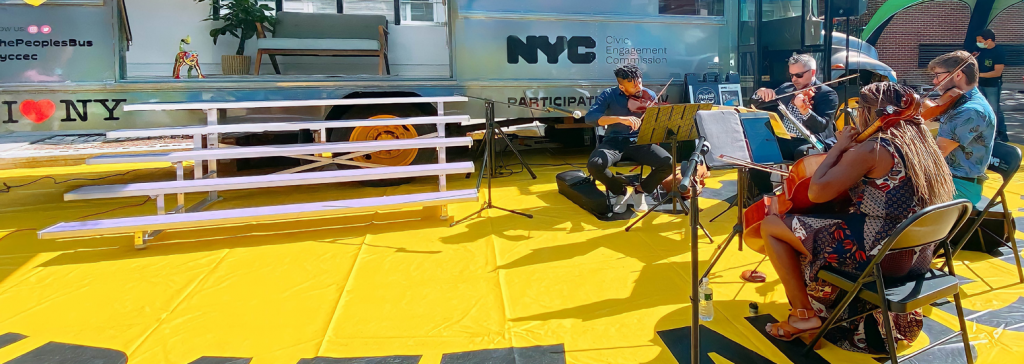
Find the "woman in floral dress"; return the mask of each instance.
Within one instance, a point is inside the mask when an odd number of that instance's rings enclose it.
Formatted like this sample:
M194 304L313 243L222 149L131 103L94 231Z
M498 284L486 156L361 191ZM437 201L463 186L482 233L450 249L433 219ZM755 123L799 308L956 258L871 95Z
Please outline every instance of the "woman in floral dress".
M870 85L861 90L856 129L848 127L837 135L837 141L813 176L809 189L809 197L815 203L826 203L847 192L853 202L848 214L770 216L764 220L761 231L768 257L779 275L793 309L786 321L765 327L772 336L787 341L806 335L814 335L829 315L839 315L839 321L873 310L873 315L868 315L829 330L823 338L846 350L875 354L887 354L883 333L880 308L857 297L842 313L833 311L845 295L837 287L817 278L820 268L829 267L855 276L864 272L886 238L890 236L898 225L920 209L952 200L954 189L951 174L928 130L920 119L903 121L860 144L853 142L860 130L864 130L877 119L876 110L901 105L902 97L915 91L904 86L889 82ZM932 259L933 245L891 253L883 261L885 276L899 276L927 269ZM922 330L922 314L919 310L909 314L891 314L896 340L913 342Z

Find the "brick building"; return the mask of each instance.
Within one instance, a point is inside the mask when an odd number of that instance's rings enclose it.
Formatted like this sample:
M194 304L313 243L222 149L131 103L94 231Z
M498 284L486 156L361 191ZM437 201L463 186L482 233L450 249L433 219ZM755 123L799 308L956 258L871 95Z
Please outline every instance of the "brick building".
M963 1L955 0L933 0L916 3L896 13L882 31L874 45L878 50L880 60L893 68L900 80L912 85L930 84L932 75L922 66L932 58L935 50L962 44L967 36L967 31L971 15L971 7ZM996 32L997 44L1006 45L1024 46L1024 2L1017 2L998 13L987 26ZM1024 86L1024 60L1016 58L1016 62L1007 66L1003 74L1004 84L1011 83ZM867 12L858 18L858 23L863 27L875 15L886 0L869 0ZM1008 54L1007 63L1011 62L1010 57L1019 58L1018 53ZM970 35L971 43L976 35Z

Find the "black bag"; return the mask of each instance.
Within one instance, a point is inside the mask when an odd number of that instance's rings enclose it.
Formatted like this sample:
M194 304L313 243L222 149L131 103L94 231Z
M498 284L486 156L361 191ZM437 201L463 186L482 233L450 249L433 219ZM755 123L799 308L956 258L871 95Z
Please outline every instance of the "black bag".
M603 191L598 188L594 179L588 176L582 170L570 170L556 174L556 180L559 192L571 201L585 210L599 217L606 217L611 214L611 210L609 206L609 198Z
M1004 244L1010 244L1010 239L1015 239L1016 226L1014 221L1010 215L1008 230L1004 219L1007 213L1000 211L989 211L979 226L968 239L962 249L963 250L991 253L998 251ZM968 229L975 223L981 211L975 209L967 220L950 242L953 247L960 242L966 234Z

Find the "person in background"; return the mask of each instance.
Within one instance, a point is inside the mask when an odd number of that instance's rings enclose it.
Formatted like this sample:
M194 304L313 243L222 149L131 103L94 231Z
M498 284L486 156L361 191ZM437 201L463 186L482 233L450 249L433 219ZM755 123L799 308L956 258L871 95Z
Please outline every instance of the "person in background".
M979 54L977 58L980 75L979 76L978 88L985 97L997 117L996 139L1003 142L1009 141L1003 114L1000 107L1000 98L1002 86L1002 75L1005 65L1005 52L1002 47L996 44L996 37L994 31L985 28L976 38Z
M604 185L611 198L612 212L617 213L624 213L631 199L636 212L644 212L662 200L666 194L660 184L673 173L672 159L669 153L656 144L636 145L643 112L632 112L628 106L629 98L641 98L645 93L653 99L656 93L642 86L642 74L638 67L632 64L619 66L614 72L618 86L608 88L600 93L585 117L585 122L606 128L603 141L590 156L587 166L590 174ZM642 165L651 166L651 171L632 192L627 189L625 177L615 175L608 169L624 157ZM671 208L671 204L662 206Z
M987 177L985 173L990 162L996 134L996 116L989 102L976 86L979 81L979 65L967 51L956 51L938 57L930 62L928 68L933 74L933 80L938 92L943 93L954 86L964 93L954 108L938 118L939 126L936 142L950 169L956 189L955 199L965 198L976 204L980 203L982 187ZM966 60L968 64L955 74L950 73ZM944 77L953 77L940 85Z

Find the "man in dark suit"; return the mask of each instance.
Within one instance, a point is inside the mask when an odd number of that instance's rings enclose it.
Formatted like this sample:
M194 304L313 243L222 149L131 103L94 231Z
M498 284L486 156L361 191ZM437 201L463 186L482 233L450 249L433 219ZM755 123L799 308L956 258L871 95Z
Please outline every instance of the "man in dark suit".
M796 120L783 119L783 124L792 137L788 139L779 138L778 142L784 159L794 161L804 157L813 146L793 123L794 121L800 123L821 142L834 138L834 116L838 108L839 100L837 93L829 87L821 84L816 78L817 66L814 58L806 54L800 54L789 58L789 74L791 81L775 89L762 88L756 91L754 103L761 101L775 101L777 96L817 86L808 91L809 97L801 93L784 97L778 100ZM773 190L769 171L749 170L749 178L756 192L751 197L755 201L760 196Z

